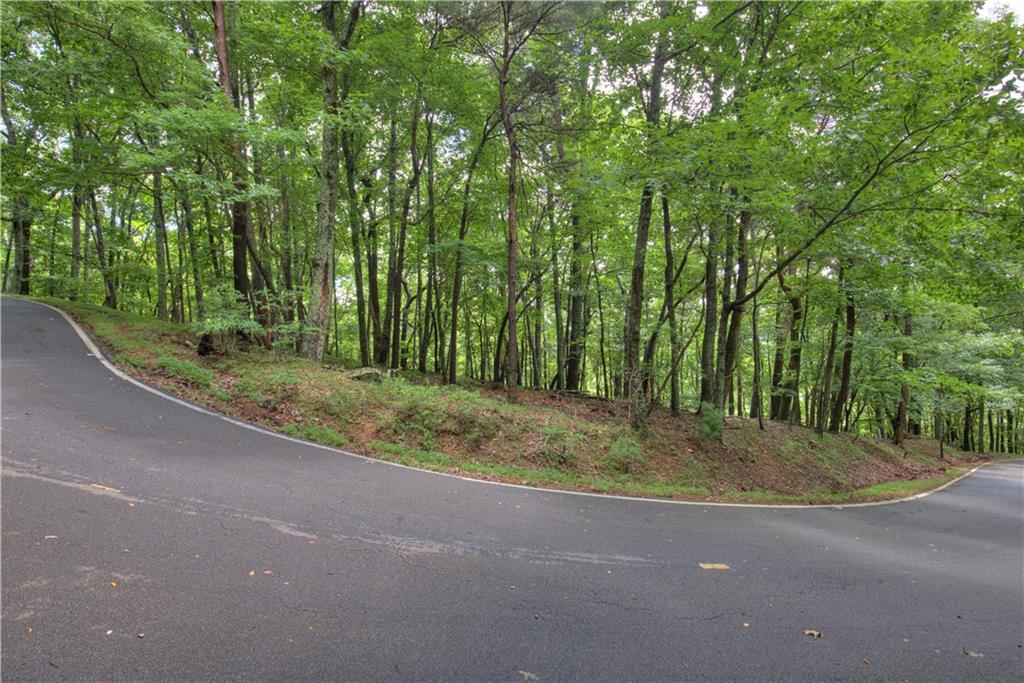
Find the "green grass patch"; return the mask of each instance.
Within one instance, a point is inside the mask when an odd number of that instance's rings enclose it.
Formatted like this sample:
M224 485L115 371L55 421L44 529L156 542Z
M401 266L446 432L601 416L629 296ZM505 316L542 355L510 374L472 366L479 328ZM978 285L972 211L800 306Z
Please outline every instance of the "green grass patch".
M342 434L326 426L314 425L301 425L293 423L288 423L281 428L281 431L286 434L307 440L331 446L342 446L348 444L348 439Z
M435 451L413 448L400 444L377 441L371 441L371 447L387 455L386 459L409 466L418 467L438 471L448 468L452 462L451 457Z
M946 471L943 475L927 479L903 481L891 481L855 490L849 495L856 498L898 498L908 496L941 486L970 470L965 467L954 467Z
M469 462L458 465L460 470L504 479L516 484L540 486L555 486L567 489L580 489L603 493L617 493L655 497L669 498L679 495L708 496L710 492L703 487L639 482L626 479L621 480L573 473L551 468L530 468L478 462Z
M231 394L215 386L211 386L209 389L210 393L215 399L225 403L229 403L232 397Z
M189 361L161 355L156 361L156 365L166 376L183 380L194 386L207 389L212 383L214 376L212 372Z

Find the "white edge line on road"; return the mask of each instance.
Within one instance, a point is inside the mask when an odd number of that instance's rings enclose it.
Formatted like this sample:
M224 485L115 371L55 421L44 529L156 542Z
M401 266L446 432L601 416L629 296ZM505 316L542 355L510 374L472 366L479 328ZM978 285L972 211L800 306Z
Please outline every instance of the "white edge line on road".
M937 488L903 498L873 502L822 504L771 504L704 502L627 496L545 488L472 478L460 475L423 469L378 459L282 434L202 407L164 392L141 381L124 372L110 361L84 329L65 311L45 303L28 299L21 299L48 308L62 316L78 335L91 354L112 373L121 379L162 398L203 414L217 418L237 426L291 442L359 459L372 464L381 464L428 474L453 478L469 482L526 490L537 493L563 494L624 501L710 507L784 509L839 509L888 505L918 500L948 488L985 466L1007 461L995 461L979 465Z

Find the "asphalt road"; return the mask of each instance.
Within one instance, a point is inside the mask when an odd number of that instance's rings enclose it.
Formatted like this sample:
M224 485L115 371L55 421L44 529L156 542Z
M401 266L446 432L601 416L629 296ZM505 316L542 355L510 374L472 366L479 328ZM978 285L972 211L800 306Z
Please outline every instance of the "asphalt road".
M798 509L715 507L601 498L506 487L406 469L276 438L176 404L116 377L98 361L58 314L35 303L2 300L2 672L4 680L108 679L473 680L1021 680L1024 663L1024 470L1020 463L995 464L926 499L875 507ZM698 563L725 563L730 569L702 569Z

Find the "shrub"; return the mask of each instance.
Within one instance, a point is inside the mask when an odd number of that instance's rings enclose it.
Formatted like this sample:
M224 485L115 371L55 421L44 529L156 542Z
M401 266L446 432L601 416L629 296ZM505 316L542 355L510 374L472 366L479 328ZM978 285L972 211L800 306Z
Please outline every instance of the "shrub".
M208 291L204 300L204 311L202 320L195 325L196 332L201 336L211 336L223 347L233 349L237 335L255 336L263 333L262 327L250 317L248 303L227 283L219 283Z
M302 301L302 292L297 290L284 290L268 295L265 304L268 310L270 319L274 322L269 329L271 345L275 352L279 354L296 350L303 336L314 328L305 325L296 318L288 322L288 315L292 314L296 307L296 303Z
M640 443L631 436L623 435L615 439L610 446L604 461L606 467L621 474L636 474L643 466L645 462Z
M706 438L711 437L721 439L724 422L724 411L707 402L702 402L700 411L701 429L701 436Z
M405 398L400 401L395 411L394 417L389 426L389 431L396 436L410 438L420 447L431 451L436 445L435 437L443 423L442 407L436 403L432 405L430 399L415 387L411 387L407 385L404 392Z
M571 468L576 464L577 456L573 449L581 438L577 435L568 435L565 427L554 426L542 428L541 433L543 440L540 452L548 466L565 469Z

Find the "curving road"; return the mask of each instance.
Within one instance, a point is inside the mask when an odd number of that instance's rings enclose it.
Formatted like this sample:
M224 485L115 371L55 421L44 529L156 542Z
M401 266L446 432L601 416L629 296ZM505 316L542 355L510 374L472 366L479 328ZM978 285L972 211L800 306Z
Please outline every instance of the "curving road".
M1014 462L989 466L945 490L919 500L875 507L798 509L719 507L608 499L492 485L392 466L252 431L172 402L116 377L92 355L63 317L37 304L2 299L2 673L5 680L93 679L692 680L1020 680L1024 665L1024 466ZM725 563L730 569L702 569L698 563ZM802 634L807 627L822 632L820 640Z

